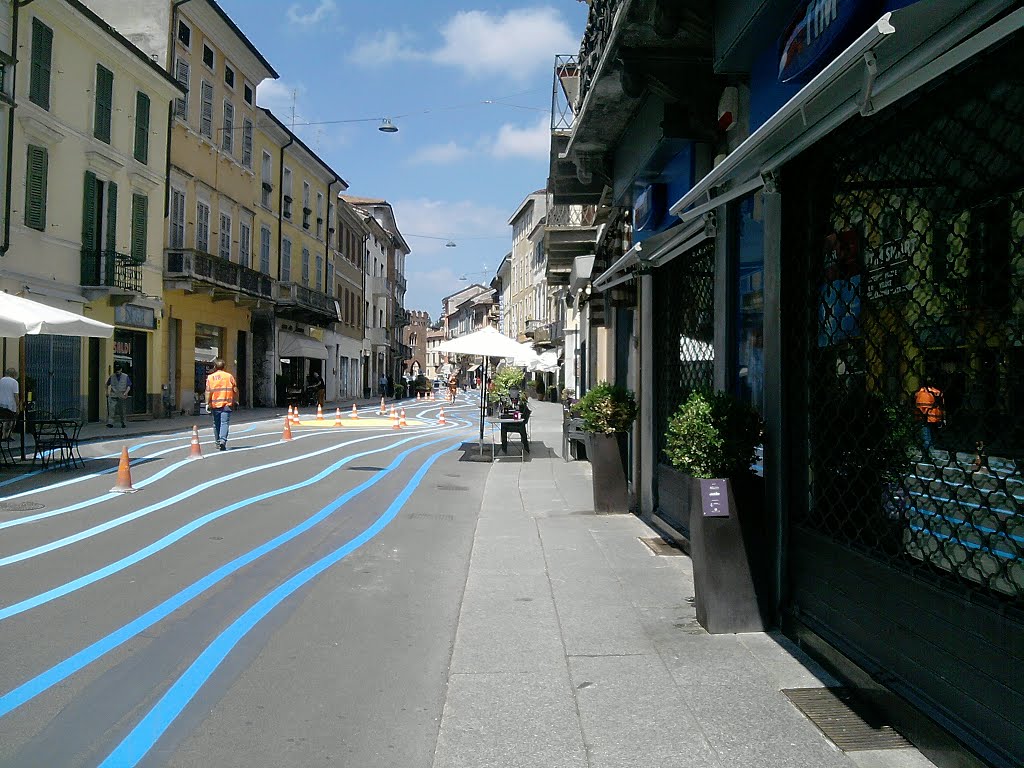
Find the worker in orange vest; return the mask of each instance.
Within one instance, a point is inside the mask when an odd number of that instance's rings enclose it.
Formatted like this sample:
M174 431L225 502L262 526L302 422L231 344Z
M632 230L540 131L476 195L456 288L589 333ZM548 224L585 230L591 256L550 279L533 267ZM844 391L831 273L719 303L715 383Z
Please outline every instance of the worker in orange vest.
M923 449L927 455L934 442L934 430L938 429L945 425L944 397L942 390L935 386L926 382L915 392L914 401L917 417L921 425L921 433Z
M231 413L237 402L238 390L236 381L233 375L225 371L225 360L217 358L214 362L214 371L207 377L205 394L207 412L213 415L214 434L219 450L226 450Z

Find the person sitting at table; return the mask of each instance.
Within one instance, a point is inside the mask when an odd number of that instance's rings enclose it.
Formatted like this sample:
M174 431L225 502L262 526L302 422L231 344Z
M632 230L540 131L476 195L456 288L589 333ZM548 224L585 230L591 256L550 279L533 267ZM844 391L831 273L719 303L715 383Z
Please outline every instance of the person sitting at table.
M501 443L503 453L507 453L508 434L512 432L520 435L522 441L523 449L526 453L530 453L529 442L527 435L527 426L530 416L530 410L526 398L519 396L518 390L515 390L515 397L511 397L512 391L510 389L510 403L509 410L514 413L518 411L520 420L516 422L504 422L500 423L501 433Z

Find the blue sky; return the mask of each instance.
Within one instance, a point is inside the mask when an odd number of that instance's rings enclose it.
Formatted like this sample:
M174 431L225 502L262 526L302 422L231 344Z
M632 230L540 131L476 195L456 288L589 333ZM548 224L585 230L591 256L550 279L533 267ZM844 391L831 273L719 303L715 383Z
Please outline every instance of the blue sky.
M280 80L266 82L257 90L257 101L289 124L294 103L296 133L350 183L349 194L387 198L394 206L399 226L413 250L408 260L406 306L438 316L441 297L462 288L461 274L473 282L489 278L512 243L507 220L527 194L546 186L553 60L556 53L576 53L586 21L587 5L577 0L555 0L548 5L488 0L385 0L376 2L341 0L219 0L222 7L278 71ZM391 116L400 132L388 135L377 130L380 117ZM447 238L457 242L456 248L445 248Z

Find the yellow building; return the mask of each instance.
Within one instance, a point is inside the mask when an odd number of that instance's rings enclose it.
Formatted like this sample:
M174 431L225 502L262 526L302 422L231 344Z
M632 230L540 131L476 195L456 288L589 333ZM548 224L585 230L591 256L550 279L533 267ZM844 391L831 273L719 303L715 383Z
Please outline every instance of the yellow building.
M161 279L168 108L182 92L175 82L143 52L76 0L38 0L18 10L16 19L19 59L14 78L17 105L13 137L10 247L0 269L0 288L117 326L112 341L47 335L26 337L24 368L29 391L39 408L54 411L76 408L91 422L106 417L104 383L115 362L121 362L134 382L133 414L156 413L161 402ZM4 340L4 365L18 367L18 343Z

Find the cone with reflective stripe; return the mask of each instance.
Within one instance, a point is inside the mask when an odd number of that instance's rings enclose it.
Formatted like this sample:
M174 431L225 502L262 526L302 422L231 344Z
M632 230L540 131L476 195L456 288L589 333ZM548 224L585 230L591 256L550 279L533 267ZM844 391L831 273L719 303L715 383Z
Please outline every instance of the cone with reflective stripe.
M351 420L352 419L359 419L359 416L356 405L357 404L353 403L352 408L350 415Z
M442 406L439 413L438 422L439 425L445 425L446 423L443 407Z
M134 493L137 489L132 488L132 483L130 469L130 461L127 447L123 446L120 458L115 486L109 490L112 492L119 493Z
M201 449L198 432L198 427L194 425L193 427L191 441L189 459L202 459L203 455Z
M391 410L391 416L393 419L397 417L397 411L394 405L392 405Z
M395 431L401 429L401 424L397 412L392 408L391 418L392 420L392 427Z
M292 441L291 424L291 420L288 416L285 419L282 437L282 441Z
M322 409L321 405L318 402L317 409L317 415L316 417L318 421L320 421L324 420Z
M334 425L336 427L342 427L342 418L340 408L339 406L336 410L336 415Z
M400 412L400 417L399 421L401 428L407 426L406 421L405 409L403 407Z
M385 403L385 399L382 395L381 400L380 409L379 411L380 415L387 415L387 408Z

